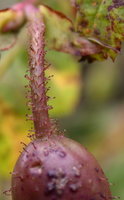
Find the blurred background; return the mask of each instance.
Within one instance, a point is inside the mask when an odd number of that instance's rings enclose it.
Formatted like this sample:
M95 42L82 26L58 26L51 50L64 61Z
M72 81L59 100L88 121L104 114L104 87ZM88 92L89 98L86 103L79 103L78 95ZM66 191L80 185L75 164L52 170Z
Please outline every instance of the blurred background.
M124 47L114 63L110 60L89 64L86 62L79 62L78 59L73 56L63 53L50 50L49 49L45 59L52 64L48 74L53 74L54 76L49 83L51 87L49 95L57 98L49 102L53 107L50 113L51 117L58 119L61 129L64 130L67 136L76 140L88 148L89 151L93 153L101 165L107 176L111 185L113 196L118 196L123 200L124 198L124 191L123 187L124 183L124 55ZM20 142L29 143L30 141L27 136L28 130L31 126L30 122L27 122L25 115L29 112L26 105L26 91L25 86L28 82L24 77L28 66L26 46L27 46L27 42L25 39L25 30L21 30L18 40L15 46L10 50L1 54L0 61L0 200L11 200L11 195L7 191L7 195L3 195L3 191L9 190L11 177L10 172L12 172L13 168L23 146L22 146ZM69 18L71 14L69 1L65 0L62 1L58 0L41 0L43 3L48 5L57 10L63 11ZM6 8L13 4L17 0L0 0L0 9Z

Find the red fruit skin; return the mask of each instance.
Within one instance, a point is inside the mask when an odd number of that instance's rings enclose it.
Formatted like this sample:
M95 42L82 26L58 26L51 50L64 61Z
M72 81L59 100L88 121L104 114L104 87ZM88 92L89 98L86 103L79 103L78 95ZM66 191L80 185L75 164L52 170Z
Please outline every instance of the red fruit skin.
M22 153L19 158L15 166L12 177L12 199L15 200L78 200L112 200L109 184L101 168L95 158L81 145L74 141L63 136L55 136L55 135L48 138L41 139L37 139L30 143Z

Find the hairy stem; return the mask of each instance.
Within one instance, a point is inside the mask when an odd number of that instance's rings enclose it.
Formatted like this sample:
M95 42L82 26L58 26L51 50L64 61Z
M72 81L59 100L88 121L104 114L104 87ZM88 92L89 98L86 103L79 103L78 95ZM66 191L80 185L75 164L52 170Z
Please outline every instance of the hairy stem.
M48 112L49 108L47 104L48 98L46 94L46 90L47 90L46 86L45 69L45 61L44 59L45 55L44 51L45 45L44 40L45 26L43 22L42 17L36 12L35 12L30 21L29 33L30 35L30 44L29 55L30 59L29 63L30 75L31 98L32 104L33 121L34 123L35 133L37 138L50 133L51 129L51 124Z

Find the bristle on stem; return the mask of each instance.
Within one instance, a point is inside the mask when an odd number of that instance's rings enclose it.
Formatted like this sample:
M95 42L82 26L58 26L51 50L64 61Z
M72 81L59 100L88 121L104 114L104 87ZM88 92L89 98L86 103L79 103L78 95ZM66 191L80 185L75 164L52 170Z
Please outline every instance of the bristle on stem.
M48 99L46 93L47 93L46 82L45 72L46 68L45 63L45 50L44 52L45 45L44 38L45 30L45 26L43 22L42 17L37 13L39 12L35 12L33 16L30 20L29 30L30 38L29 58L30 60L29 62L30 78L29 78L31 90L31 100L33 119L35 131L36 138L42 137L42 136L51 134L52 129L51 120L50 120L48 112L50 108L47 104Z

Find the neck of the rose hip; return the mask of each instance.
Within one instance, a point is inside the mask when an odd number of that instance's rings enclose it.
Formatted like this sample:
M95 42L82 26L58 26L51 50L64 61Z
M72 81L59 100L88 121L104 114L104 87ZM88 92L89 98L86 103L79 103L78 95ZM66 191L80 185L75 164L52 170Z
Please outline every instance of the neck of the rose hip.
M44 43L44 39L45 27L43 22L41 16L35 14L32 19L30 23L30 29L29 27L30 33L29 31L30 37L30 45L29 54L30 60L29 64L30 72L30 80L31 94L32 108L33 120L34 124L35 132L37 138L50 133L51 128L51 124L48 112L49 108L47 104L48 98L46 94L46 89L47 91L46 85L45 70L44 55L45 57L44 49L45 45Z

